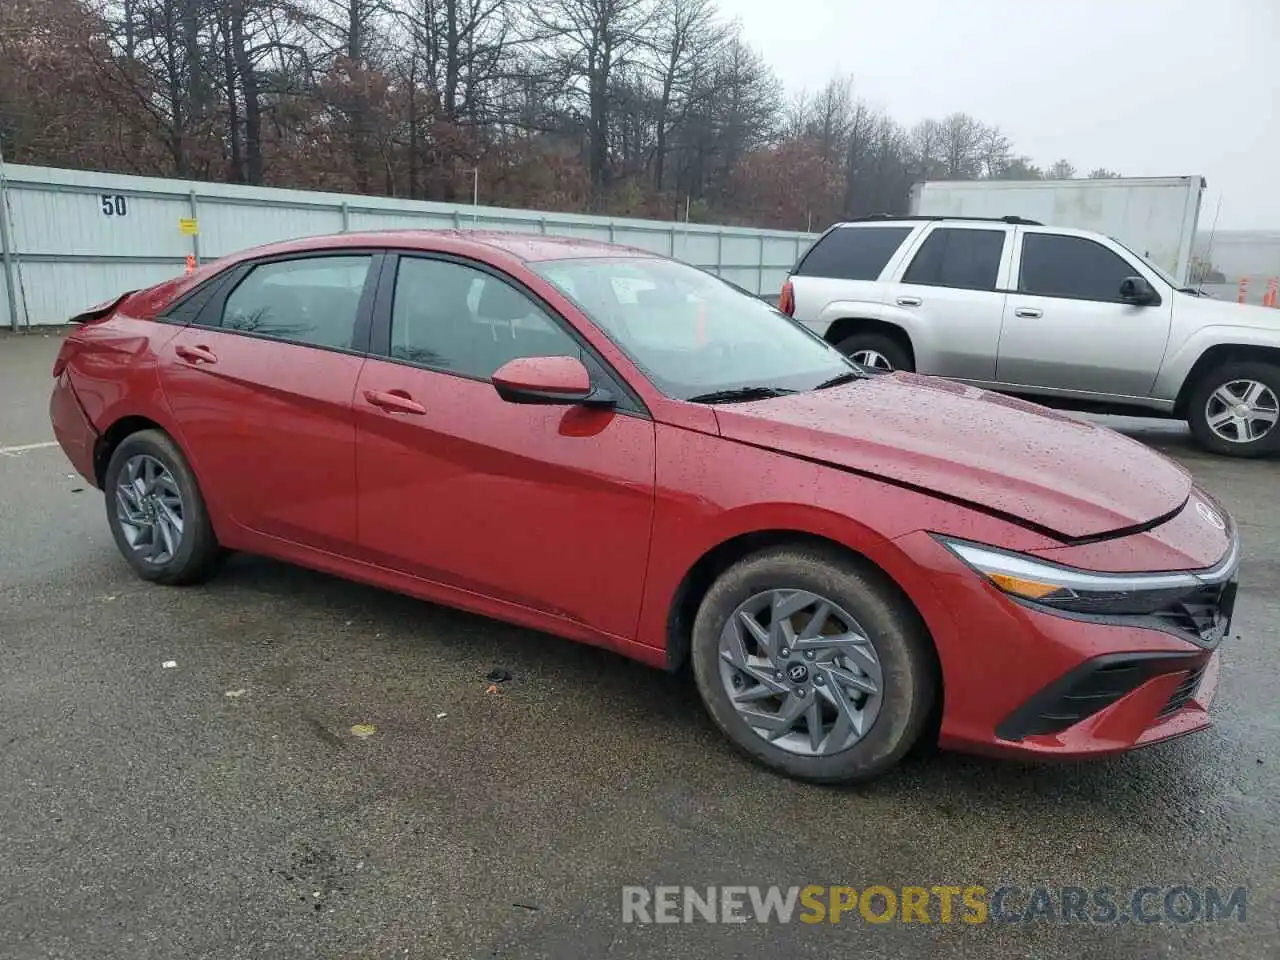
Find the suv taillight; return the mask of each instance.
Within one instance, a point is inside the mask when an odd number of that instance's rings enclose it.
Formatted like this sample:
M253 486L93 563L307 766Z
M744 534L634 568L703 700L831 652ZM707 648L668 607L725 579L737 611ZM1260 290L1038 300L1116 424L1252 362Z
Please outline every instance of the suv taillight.
M780 294L779 302L778 306L779 310L789 316L794 316L795 308L795 298L793 285L789 279L783 285Z

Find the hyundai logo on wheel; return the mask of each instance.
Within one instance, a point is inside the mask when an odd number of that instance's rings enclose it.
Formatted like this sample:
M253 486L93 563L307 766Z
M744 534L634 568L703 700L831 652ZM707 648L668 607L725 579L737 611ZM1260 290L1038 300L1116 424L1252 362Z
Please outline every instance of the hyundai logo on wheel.
M788 676L791 681L795 683L802 683L808 678L808 671L804 664L792 664L788 669Z

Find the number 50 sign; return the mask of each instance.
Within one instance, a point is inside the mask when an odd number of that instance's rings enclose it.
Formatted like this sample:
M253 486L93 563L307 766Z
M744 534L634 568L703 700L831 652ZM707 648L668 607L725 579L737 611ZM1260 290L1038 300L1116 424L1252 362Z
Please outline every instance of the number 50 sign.
M126 197L122 195L103 194L100 198L101 204L101 210L104 216L114 216L123 217L127 215L127 204Z

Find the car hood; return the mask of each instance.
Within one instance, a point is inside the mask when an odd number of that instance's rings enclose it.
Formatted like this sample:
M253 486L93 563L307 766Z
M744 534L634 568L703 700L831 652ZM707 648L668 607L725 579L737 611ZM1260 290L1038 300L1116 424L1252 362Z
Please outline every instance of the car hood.
M1184 320L1189 317L1197 323L1235 326L1267 331L1280 337L1280 310L1253 304L1243 304L1233 301L1210 297L1182 296L1175 301L1174 310Z
M1184 506L1192 488L1192 478L1182 467L1138 442L1109 429L1081 421L1023 401L949 381L903 373L873 376L839 387L748 403L715 406L720 432L727 438L859 472L968 503L1070 541L1132 528L1169 515Z

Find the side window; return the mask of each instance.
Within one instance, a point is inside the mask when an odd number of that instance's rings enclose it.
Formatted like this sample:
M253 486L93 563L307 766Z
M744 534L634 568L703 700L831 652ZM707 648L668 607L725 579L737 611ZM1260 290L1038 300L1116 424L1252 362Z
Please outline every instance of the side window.
M875 281L890 259L910 233L912 228L880 226L848 226L835 229L819 240L803 259L796 272L796 276L810 276L835 279Z
M1006 231L947 228L937 228L929 235L914 258L903 277L903 283L986 291L995 290L1006 235Z
M1123 279L1139 274L1135 267L1104 246L1086 238L1051 234L1029 233L1023 239L1019 290L1027 294L1097 301L1121 302L1119 292Z
M221 327L315 346L351 349L360 301L372 257L364 255L314 257L263 264L250 271L225 300L221 319Z
M402 256L399 261L391 318L391 357L475 378L488 379L503 364L518 357L583 355L578 343L525 294L491 274L449 261Z

